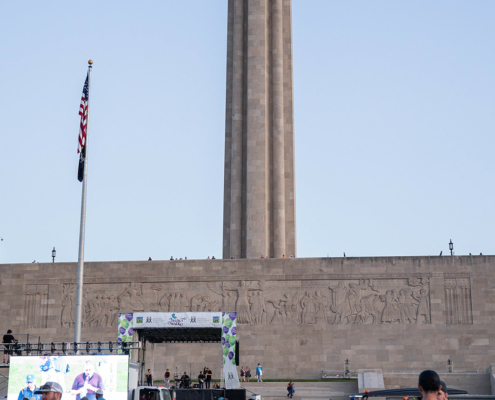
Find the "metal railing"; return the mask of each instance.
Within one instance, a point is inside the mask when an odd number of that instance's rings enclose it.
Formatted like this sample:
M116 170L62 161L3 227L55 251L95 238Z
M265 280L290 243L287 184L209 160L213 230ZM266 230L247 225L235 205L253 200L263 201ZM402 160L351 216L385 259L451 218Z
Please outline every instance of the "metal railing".
M29 342L21 343L17 342L7 345L5 343L3 351L11 351L13 355L54 355L63 355L80 354L85 351L88 354L99 354L108 352L111 353L116 352L119 354L129 354L129 351L133 349L141 349L141 343L137 341L133 342L120 342L116 341L100 342L39 342L31 343Z

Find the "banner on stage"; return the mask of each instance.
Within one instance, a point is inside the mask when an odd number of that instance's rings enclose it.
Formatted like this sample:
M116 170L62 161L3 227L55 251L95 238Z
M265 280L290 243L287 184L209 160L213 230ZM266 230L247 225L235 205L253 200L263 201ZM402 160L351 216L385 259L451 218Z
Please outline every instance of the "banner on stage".
M133 329L160 328L171 328L175 327L180 328L222 328L222 312L148 312L136 312L132 314L133 318Z

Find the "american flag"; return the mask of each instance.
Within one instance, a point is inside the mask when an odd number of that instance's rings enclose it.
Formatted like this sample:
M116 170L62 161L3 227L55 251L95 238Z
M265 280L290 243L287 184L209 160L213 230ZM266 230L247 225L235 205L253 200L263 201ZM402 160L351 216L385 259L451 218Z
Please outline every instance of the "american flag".
M84 165L86 153L86 136L88 107L89 93L89 71L83 88L80 107L79 111L80 119L80 127L78 139L78 147L77 151L80 155L79 161L78 176L78 180L82 182L84 175Z

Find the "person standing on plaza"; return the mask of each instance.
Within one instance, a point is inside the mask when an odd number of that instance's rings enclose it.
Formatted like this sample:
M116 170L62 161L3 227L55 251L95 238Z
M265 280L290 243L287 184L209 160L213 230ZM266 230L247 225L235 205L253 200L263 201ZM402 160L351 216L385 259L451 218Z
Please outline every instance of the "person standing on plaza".
M164 375L164 384L165 388L170 389L170 374L169 369L166 369L166 371Z
M257 382L263 382L261 378L262 378L263 368L260 364L259 362L258 365L256 369L256 372Z
M244 368L244 366L242 366L240 370L240 377L242 381L245 381L245 372L246 372Z
M147 381L147 386L153 386L153 376L150 369L149 368L146 374L145 373Z
M418 388L422 396L422 400L437 400L437 396L438 392L442 389L442 387L439 375L435 371L429 370L425 370L419 375Z
M212 376L212 372L209 367L207 367L206 376L206 381L205 379L206 384L206 388L209 389L210 389Z
M294 383L291 381L290 381L287 387L288 392L287 397L292 398L293 396L294 390L295 392L294 387Z
M249 380L251 377L251 371L249 367L247 365L246 367L246 374L245 372L246 381L249 382Z
M15 338L12 334L12 330L8 329L7 334L3 336L3 342L5 350L4 351L3 362L4 364L8 364L10 360L10 356L12 353L13 345L11 344L15 342Z
M205 376L201 370L198 376L199 389L203 389L204 388L204 384Z

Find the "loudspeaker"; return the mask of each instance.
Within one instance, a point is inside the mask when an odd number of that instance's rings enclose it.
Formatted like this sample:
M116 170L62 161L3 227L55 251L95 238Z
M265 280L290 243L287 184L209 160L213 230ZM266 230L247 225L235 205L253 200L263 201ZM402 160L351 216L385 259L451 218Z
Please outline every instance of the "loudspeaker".
M236 340L235 353L235 362L236 366L239 366L240 355L239 350L239 342L240 341Z

